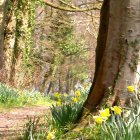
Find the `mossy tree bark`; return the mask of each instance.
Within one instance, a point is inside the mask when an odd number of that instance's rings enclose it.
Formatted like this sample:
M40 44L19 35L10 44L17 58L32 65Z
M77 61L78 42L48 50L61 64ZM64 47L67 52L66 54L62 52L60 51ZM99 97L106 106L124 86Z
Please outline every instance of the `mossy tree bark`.
M6 0L1 0L0 3L0 69L1 69L3 65L3 59L4 61L3 56L4 40L4 25L5 13L6 9L5 8L5 4Z
M21 72L23 72L22 67L23 69L23 65L28 65L29 61L29 56L31 52L32 38L32 30L33 28L31 24L31 21L34 22L32 18L32 13L30 12L34 10L35 9L31 9L31 0L23 1L13 0L15 1L9 0L7 3L6 21L5 25L5 29L4 48L4 56L5 60L4 64L6 73L6 76L7 82L13 85L14 85L16 81L17 86L19 84L21 84L20 77Z
M125 105L131 96L126 89L129 84L135 84L136 73L139 68L138 61L139 57L140 43L140 31L139 27L140 27L140 0L116 0L118 1L110 0L104 0L101 12L100 27L98 38L96 53L96 66L95 77L88 97L84 105L89 111L92 111L104 101L109 101L109 104L112 105L116 104ZM111 90L111 96L109 88Z

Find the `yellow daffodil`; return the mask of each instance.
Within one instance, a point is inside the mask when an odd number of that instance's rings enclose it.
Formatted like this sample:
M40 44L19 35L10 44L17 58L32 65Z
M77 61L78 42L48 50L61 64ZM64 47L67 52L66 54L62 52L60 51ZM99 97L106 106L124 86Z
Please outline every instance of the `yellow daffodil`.
M127 89L129 92L134 92L135 90L134 86L130 85L132 86L128 86Z
M62 95L65 97L69 96L65 93Z
M51 140L55 138L55 132L53 131L51 132L49 132L47 136L47 140Z
M76 103L80 100L78 98L72 97L72 101L75 103Z
M96 123L101 124L103 123L104 119L100 116L95 116L93 117Z
M121 107L115 106L110 108L112 109L110 110L113 110L116 114L121 115L122 111Z
M58 101L57 104L58 106L62 106L62 102Z
M75 92L75 93L77 97L81 96L81 92L79 90Z
M61 94L57 92L53 95L57 98L60 98L61 96Z
M109 108L107 108L105 109L100 111L100 113L101 117L102 117L107 120L109 116L110 117L111 116Z
M58 102L62 102L62 101L59 97Z
M60 99L58 99L57 104L58 106L62 106L62 100Z

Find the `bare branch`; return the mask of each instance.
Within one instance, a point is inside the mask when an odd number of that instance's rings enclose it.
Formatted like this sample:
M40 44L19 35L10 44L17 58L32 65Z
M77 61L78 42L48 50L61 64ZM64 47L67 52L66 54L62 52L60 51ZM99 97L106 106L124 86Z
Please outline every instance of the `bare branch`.
M93 7L85 8L81 8L73 6L73 8L65 7L54 4L50 2L47 1L49 0L43 0L46 4L47 5L53 8L60 10L71 12L81 12L93 10L100 10L100 5L98 4L94 4Z

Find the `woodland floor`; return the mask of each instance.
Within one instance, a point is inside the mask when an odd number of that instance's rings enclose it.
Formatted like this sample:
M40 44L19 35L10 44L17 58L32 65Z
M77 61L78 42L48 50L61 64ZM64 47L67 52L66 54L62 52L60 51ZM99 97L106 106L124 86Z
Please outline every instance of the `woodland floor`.
M26 125L27 120L27 116L33 117L34 116L41 116L46 113L48 113L49 107L45 106L41 106L37 107L28 107L18 108L8 111L2 112L4 111L0 112L0 140L16 140L17 137L21 134L22 134L25 123Z

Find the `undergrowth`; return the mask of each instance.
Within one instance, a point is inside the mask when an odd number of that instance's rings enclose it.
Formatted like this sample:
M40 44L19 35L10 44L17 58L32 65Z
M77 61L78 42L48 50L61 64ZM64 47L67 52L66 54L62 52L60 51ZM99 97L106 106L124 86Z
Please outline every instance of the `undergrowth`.
M75 129L76 125L76 120L83 107L83 104L87 97L89 88L85 89L86 88L81 88L76 91L72 94L62 94L57 92L50 96L45 97L40 93L35 91L33 92L26 91L22 91L14 89L0 83L0 105L7 105L5 106L13 105L20 106L32 104L37 104L54 103L50 107L50 114L42 117L36 117L32 118L28 117L28 122L24 127L24 131L22 134L20 139L25 140L83 140L138 140L140 136L140 106L139 93L136 93L133 86L128 86L126 90L135 96L135 103L131 102L131 106L124 108L117 106L110 107L106 108L101 108L96 115L90 114L86 119L88 125L83 128L79 128Z
M40 106L41 105L45 105L50 106L52 104L53 100L51 100L50 96L44 96L43 93L42 93L35 91L21 90L12 88L4 84L1 84L0 82L0 108L4 108L7 109L15 107L31 106L36 105Z
M54 94L54 98L56 98L56 104L51 107L51 115L47 116L44 116L44 122L40 124L38 121L38 128L39 129L31 129L31 126L35 126L32 124L37 124L34 120L28 122L28 128L27 125L25 130L26 130L23 135L27 138L23 137L22 136L23 140L30 140L32 136L28 133L32 134L32 135L33 140L138 140L140 136L140 102L137 94L135 93L129 93L131 94L135 94L136 96L135 104L133 104L128 108L122 108L118 106L115 106L99 110L99 113L96 114L97 116L90 114L86 120L88 123L88 125L82 129L81 128L73 129L76 126L75 121L80 110L81 110L83 103L85 99L81 96L87 97L84 95L88 93L89 92L84 93L83 91L78 91L72 96L67 96L65 95L67 102L64 101L64 95L60 95L59 93ZM130 92L133 92L132 87Z

